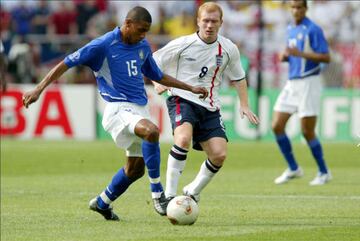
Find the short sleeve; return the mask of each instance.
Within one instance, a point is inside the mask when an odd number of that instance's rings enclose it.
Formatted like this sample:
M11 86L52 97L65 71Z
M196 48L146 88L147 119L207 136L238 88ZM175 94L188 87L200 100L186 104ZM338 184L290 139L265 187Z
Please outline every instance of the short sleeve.
M319 53L327 53L329 52L328 48L328 44L326 40L323 32L321 28L317 27L315 27L310 30L310 45L314 52Z
M146 59L142 67L142 72L144 75L152 80L156 81L160 81L163 77L163 73L162 72L159 68L154 59L152 56L151 52Z
M237 81L241 80L245 78L245 71L244 71L241 63L240 54L238 49L234 44L233 46L230 52L229 51L229 56L230 58L229 63L226 69L225 70L225 75L228 79L233 81Z
M79 65L86 65L90 67L91 68L93 67L91 63L93 63L100 59L102 59L105 55L104 45L104 41L102 39L98 38L93 40L83 47L69 55L65 57L64 61L66 65L70 68Z
M178 57L180 50L184 48L184 42L183 38L179 38L171 41L163 47L155 52L154 53L153 57L159 67L163 72L167 73L171 72L172 67L177 65Z

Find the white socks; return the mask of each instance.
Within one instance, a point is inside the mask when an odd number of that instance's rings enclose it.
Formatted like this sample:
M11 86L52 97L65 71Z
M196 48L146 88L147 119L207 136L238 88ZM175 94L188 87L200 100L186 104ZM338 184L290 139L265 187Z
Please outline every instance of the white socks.
M179 179L185 167L187 154L188 151L179 147L175 145L171 148L168 158L167 168L166 179L166 183L165 196L167 197L171 196L172 197L176 196Z
M191 194L198 195L206 186L211 180L216 173L218 172L221 167L215 166L215 165L211 163L211 161L207 159L207 160L203 162L198 173L196 177L190 184L186 186L187 191Z

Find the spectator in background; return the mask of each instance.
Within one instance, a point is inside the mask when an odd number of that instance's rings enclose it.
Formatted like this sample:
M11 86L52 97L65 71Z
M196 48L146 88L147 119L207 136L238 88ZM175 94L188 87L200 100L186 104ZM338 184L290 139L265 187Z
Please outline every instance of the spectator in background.
M30 33L31 31L31 25L32 19L34 15L33 11L25 4L25 1L21 1L18 6L17 6L11 11L11 15L13 22L12 21L13 26L12 27L14 31L14 33L19 35L24 36Z
M95 0L86 0L77 4L76 7L77 12L76 21L78 29L78 33L80 34L84 34L86 32L88 21L95 15L100 11L97 9L96 2Z
M5 53L4 52L4 47L0 38L0 92L5 92L7 88L7 80L5 75L7 71L7 58Z
M1 18L0 25L0 38L2 42L4 52L6 55L9 51L11 44L11 16L10 12L6 9L3 3L4 2L0 2L0 20Z
M16 83L35 83L36 81L35 68L33 58L33 52L34 48L33 48L25 41L24 36L16 36L13 41L9 54L9 73L11 73Z
M48 1L46 0L41 0L38 2L38 6L34 9L34 12L32 22L32 33L37 34L47 34L48 30L47 28L50 17L50 9L48 5Z
M167 19L164 24L164 28L165 32L169 34L171 38L175 38L181 36L190 34L196 31L196 24L195 19L196 21L195 15L194 13L190 13L184 10L183 10L180 15L178 15L172 18Z
M55 12L51 15L50 26L50 30L51 34L57 34L62 35L75 34L77 33L76 18L76 13L74 10L74 6L72 2L65 2L62 1L58 2L59 7L57 7Z
M95 15L90 19L89 20L87 24L86 35L90 38L95 38L113 29L117 26L117 22L116 19L117 15L116 8L110 8L106 11L101 11Z

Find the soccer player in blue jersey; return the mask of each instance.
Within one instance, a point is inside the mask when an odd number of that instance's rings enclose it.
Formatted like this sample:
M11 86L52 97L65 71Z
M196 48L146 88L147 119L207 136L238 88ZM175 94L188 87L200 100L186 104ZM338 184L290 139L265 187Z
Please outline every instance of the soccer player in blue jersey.
M148 11L144 8L139 6L129 10L123 25L92 41L75 52L69 55L49 72L41 82L37 85L35 89L24 94L23 103L26 108L38 99L45 88L70 68L79 65L84 65L90 67L94 73L97 81L99 93L107 103L104 112L102 124L105 130L110 133L117 146L126 149L127 163L115 175L110 183L101 194L90 201L89 205L90 209L102 214L106 220L119 220L118 216L114 213L110 204L118 198L133 182L142 177L146 166L150 181L150 186L155 210L161 215L165 215L167 203L160 180L160 164L159 131L157 126L151 122L148 110L146 106L148 100L144 86L143 75L164 85L183 89L199 95L200 98L207 98L208 92L204 87L193 87L162 72L156 64L152 56L150 46L145 37L150 28L152 20Z
M278 177L273 181L277 184L283 184L294 178L303 176L303 170L297 163L293 153L290 141L285 132L285 128L286 124L293 113L298 112L301 122L302 133L305 138L318 166L319 171L315 178L310 182L310 185L322 185L326 183L331 179L331 175L327 167L324 159L321 145L315 133L315 127L320 108L321 86L321 82L319 77L320 69L320 63L328 63L330 60L328 45L321 28L313 22L306 16L307 4L307 0L295 0L290 2L290 9L295 23L289 25L287 35L287 48L280 56L281 61L287 61L289 64L289 79L279 96L274 107L274 114L272 127L276 137L276 140L282 153L288 164L288 168Z

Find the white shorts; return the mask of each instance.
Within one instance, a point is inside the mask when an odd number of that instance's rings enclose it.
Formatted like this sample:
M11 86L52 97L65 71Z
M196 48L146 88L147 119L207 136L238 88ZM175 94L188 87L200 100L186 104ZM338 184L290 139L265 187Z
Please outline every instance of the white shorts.
M133 103L125 102L110 102L106 104L103 116L102 124L104 128L112 137L117 146L126 150L126 155L133 157L142 157L142 148L141 146L142 142L141 138L135 135L135 127L138 122L143 119L150 119L149 111L146 106L141 106Z
M321 90L322 92L321 77L317 75L316 76L312 76L301 79L292 80L288 80L284 88L278 97L274 107L274 111L288 113L292 114L298 112L299 117L318 116L320 112Z

